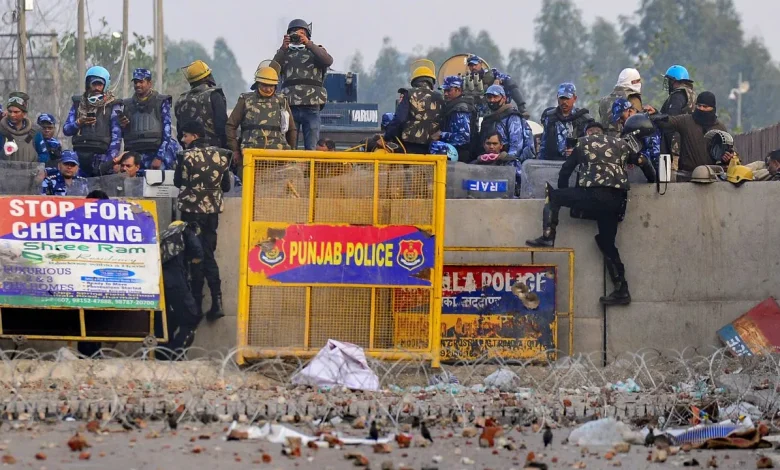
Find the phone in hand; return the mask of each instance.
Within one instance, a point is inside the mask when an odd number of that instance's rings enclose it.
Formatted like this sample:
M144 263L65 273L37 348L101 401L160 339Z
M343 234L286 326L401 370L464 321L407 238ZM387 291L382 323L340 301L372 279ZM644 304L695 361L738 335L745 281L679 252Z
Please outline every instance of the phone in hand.
M567 150L568 149L575 149L578 143L578 139L573 137L567 137L565 142Z
M90 111L86 113L86 117L89 118L96 118L96 112L94 111Z

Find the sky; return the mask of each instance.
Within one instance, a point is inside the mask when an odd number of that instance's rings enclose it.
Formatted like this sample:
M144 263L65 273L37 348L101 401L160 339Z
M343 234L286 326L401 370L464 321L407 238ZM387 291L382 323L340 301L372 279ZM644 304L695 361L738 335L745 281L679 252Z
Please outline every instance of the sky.
M200 41L210 50L216 37L223 36L234 51L245 78L249 81L258 63L273 56L290 20L300 17L313 24L313 40L327 49L334 58L333 70L345 70L352 55L359 49L363 55L367 66L373 63L385 37L390 37L401 52L423 51L432 46L443 45L448 41L449 34L460 26L469 26L473 31L488 30L505 55L514 47L533 49L534 19L540 11L542 0L508 0L491 3L501 6L494 12L485 12L478 1L456 0L393 0L389 2L378 0L298 0L294 2L270 2L258 0L163 0L164 4L165 35L174 40L188 39ZM733 0L743 19L743 29L748 37L762 37L776 61L780 57L780 29L775 25L780 13L780 2L771 0ZM633 15L641 0L575 0L587 24L600 16L614 22L622 15ZM122 23L122 0L87 0L90 23L94 32L100 29L99 18L105 17L111 30L120 30ZM130 31L151 36L153 30L153 0L130 0ZM69 25L75 26L76 7L67 8L68 3L75 5L75 0L58 0L57 4L64 6L61 15L74 15ZM53 0L36 0L41 6Z

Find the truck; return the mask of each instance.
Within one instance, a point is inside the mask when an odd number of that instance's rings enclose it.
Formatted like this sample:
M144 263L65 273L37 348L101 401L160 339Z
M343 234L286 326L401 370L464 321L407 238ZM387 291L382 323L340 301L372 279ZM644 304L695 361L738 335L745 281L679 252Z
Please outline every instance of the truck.
M320 112L321 125L320 136L329 138L335 142L337 150L342 150L356 146L362 142L380 132L381 115L379 114L378 103L360 103L358 98L359 74L351 72L327 72L323 85L327 89L328 101Z

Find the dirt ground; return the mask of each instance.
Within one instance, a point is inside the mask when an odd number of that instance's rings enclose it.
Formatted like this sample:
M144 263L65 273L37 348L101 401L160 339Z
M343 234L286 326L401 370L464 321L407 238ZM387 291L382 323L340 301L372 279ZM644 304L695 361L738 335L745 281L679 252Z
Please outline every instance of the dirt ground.
M618 454L609 461L605 457L610 448L583 448L559 443L568 435L568 430L556 430L552 448L544 451L540 434L511 431L504 437L511 438L520 448L522 443L528 448L515 451L480 448L476 439L466 439L448 429L432 429L434 443L430 447L401 449L393 442L389 454L375 454L371 446L351 446L341 450L329 449L315 450L304 448L301 457L291 458L283 455L281 445L256 440L226 441L225 424L202 427L182 425L173 433L163 422L149 422L145 429L125 431L118 425L112 424L100 435L86 431L84 423L34 424L27 428L12 429L10 423L4 423L0 429L0 446L3 462L16 461L8 468L59 469L182 469L207 468L234 469L254 467L274 469L337 469L356 468L354 462L344 458L348 452L362 452L368 460L368 468L451 469L523 469L529 454L534 452L536 461L546 463L549 468L571 468L610 469L620 467L631 469L657 469L682 467L686 461L697 460L703 469L713 456L721 469L755 469L759 453L755 451L695 451L669 456L665 463L647 462L648 448L633 445L628 454ZM81 452L69 450L68 441L79 430L90 446ZM268 464L263 461L264 453L272 459ZM765 455L773 456L776 451L768 450ZM382 467L385 462L392 463L392 467Z

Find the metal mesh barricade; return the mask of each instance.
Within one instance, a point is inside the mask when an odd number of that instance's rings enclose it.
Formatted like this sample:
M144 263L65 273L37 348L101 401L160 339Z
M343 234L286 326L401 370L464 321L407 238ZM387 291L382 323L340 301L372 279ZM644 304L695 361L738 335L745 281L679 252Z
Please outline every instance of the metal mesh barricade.
M439 332L434 327L440 314L443 219L446 173L445 158L437 156L316 152L246 150L244 154L242 234L238 329L239 361L281 354L301 356L315 354L331 339L357 344L373 357L394 358L424 357L438 363Z

